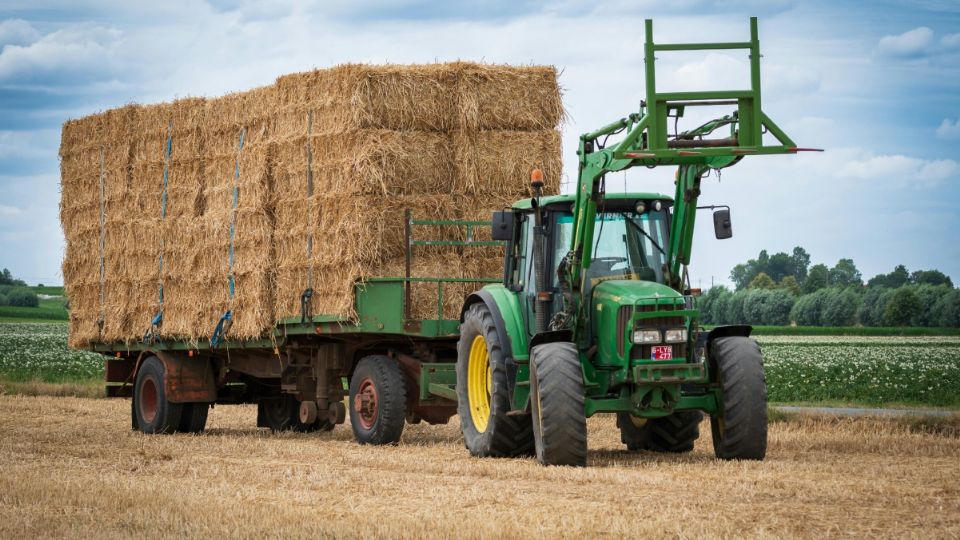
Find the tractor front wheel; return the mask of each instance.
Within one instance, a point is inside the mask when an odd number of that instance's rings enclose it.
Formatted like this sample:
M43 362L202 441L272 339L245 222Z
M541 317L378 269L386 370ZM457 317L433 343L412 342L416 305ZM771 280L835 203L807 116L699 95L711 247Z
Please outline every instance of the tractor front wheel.
M574 344L567 342L553 342L532 347L530 359L532 391L531 399L535 448L537 459L542 465L558 465L585 466L587 455L587 430L584 403L583 377L578 352Z
M472 455L480 457L530 455L533 449L533 438L530 414L508 415L511 408L511 379L514 375L507 366L505 344L498 332L492 313L485 304L478 303L470 306L465 313L458 344L458 356L456 368L457 380L458 413L466 447Z
M738 336L718 338L711 343L712 362L717 372L717 379L722 391L721 410L710 418L715 456L722 459L738 459L761 460L765 457L767 442L767 395L762 355L758 344L753 339Z

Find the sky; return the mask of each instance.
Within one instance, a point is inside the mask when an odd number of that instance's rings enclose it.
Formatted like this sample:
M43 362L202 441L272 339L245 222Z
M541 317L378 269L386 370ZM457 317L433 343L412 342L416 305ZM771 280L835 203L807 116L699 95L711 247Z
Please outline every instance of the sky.
M131 0L41 1L5 0L0 7L0 265L29 283L62 284L63 235L58 222L60 129L64 121L128 103L150 103L188 96L213 96L272 83L278 75L348 62L413 63L460 60L518 64L553 64L559 68L568 118L563 127L564 180L569 188L576 179L576 148L579 135L637 111L643 96L643 20L652 17L656 42L744 41L749 38L748 16L760 17L764 111L802 147L824 148L826 152L784 156L752 156L704 181L701 203L731 205L734 237L715 241L708 213L700 217L690 269L694 287L729 283L729 269L766 249L772 253L803 245L814 262L832 266L841 258L853 258L865 279L903 264L910 270L937 268L960 283L960 2L954 0L877 1L703 0L422 1L355 0L351 2L248 0L136 2ZM749 87L746 51L657 54L658 90L728 89ZM612 174L607 179L607 189L672 193L673 169L663 167Z

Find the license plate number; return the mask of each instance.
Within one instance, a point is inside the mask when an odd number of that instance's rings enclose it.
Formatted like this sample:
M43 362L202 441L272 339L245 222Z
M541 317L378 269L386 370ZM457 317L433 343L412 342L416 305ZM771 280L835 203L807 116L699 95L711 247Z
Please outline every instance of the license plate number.
M672 351L672 346L668 345L666 346L652 346L651 359L654 360L673 360Z

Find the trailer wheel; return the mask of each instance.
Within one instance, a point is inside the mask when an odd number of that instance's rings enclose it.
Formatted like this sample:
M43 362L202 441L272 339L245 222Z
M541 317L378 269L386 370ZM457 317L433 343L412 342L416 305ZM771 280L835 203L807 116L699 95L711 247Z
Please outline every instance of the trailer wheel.
M201 433L204 431L208 416L210 404L205 402L199 402L195 403L183 403L181 416L177 431L187 433Z
M530 358L532 395L533 427L536 455L539 462L544 465L560 465L585 466L587 455L587 430L584 403L583 375L577 350L572 342L552 342L533 347Z
M711 417L711 426L715 456L722 459L740 459L761 460L765 457L768 424L767 411L767 395L762 356L759 346L753 339L736 336L719 338L712 342L712 358L722 392L722 405L720 413Z
M533 435L530 415L507 416L511 406L510 387L503 343L495 325L492 313L484 303L477 303L470 306L465 313L458 344L457 377L456 389L458 400L457 409L465 444L471 455L480 457L530 455L533 450Z
M180 424L183 406L179 404L169 402L165 393L164 378L165 368L162 362L155 356L149 356L142 363L137 373L134 386L133 399L134 409L133 413L137 429L142 432L150 434L165 433L173 433Z
M685 453L693 450L695 442L699 437L699 424L702 420L703 416L700 411L680 411L665 417L653 419L636 418L628 413L617 413L617 425L621 432L621 440L630 451L648 450L656 452Z
M403 373L397 362L386 356L375 355L365 357L358 363L350 380L350 416L353 432L358 443L380 445L397 443L400 439L406 418L406 384Z
M285 394L277 398L263 400L258 403L258 425L264 425L274 432L291 431L301 432L330 431L334 427L328 423L327 418L318 418L313 424L307 424L300 421L300 403L293 395Z

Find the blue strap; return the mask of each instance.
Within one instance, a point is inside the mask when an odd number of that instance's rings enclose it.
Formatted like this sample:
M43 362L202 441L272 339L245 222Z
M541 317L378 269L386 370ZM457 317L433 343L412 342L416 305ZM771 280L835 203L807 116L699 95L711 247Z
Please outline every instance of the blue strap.
M210 344L212 348L216 348L223 342L225 333L232 322L232 311L227 311L219 320L210 339Z
M229 289L230 299L234 298L235 292L235 281L233 272L234 260L234 244L236 220L236 210L238 202L239 192L239 179L240 175L239 158L244 145L245 129L241 129L239 139L238 151L235 163L235 173L233 190L232 213L230 228L229 259Z
M167 214L168 200L169 166L170 157L172 152L172 121L168 125L168 136L166 140L164 156L163 187L161 198L161 223L165 220ZM164 299L164 290L162 278L164 265L163 252L163 242L161 237L161 249L159 255L159 271L160 279L158 290L160 309L151 321L151 327L144 336L144 342L153 337L155 330L162 324L162 318Z

